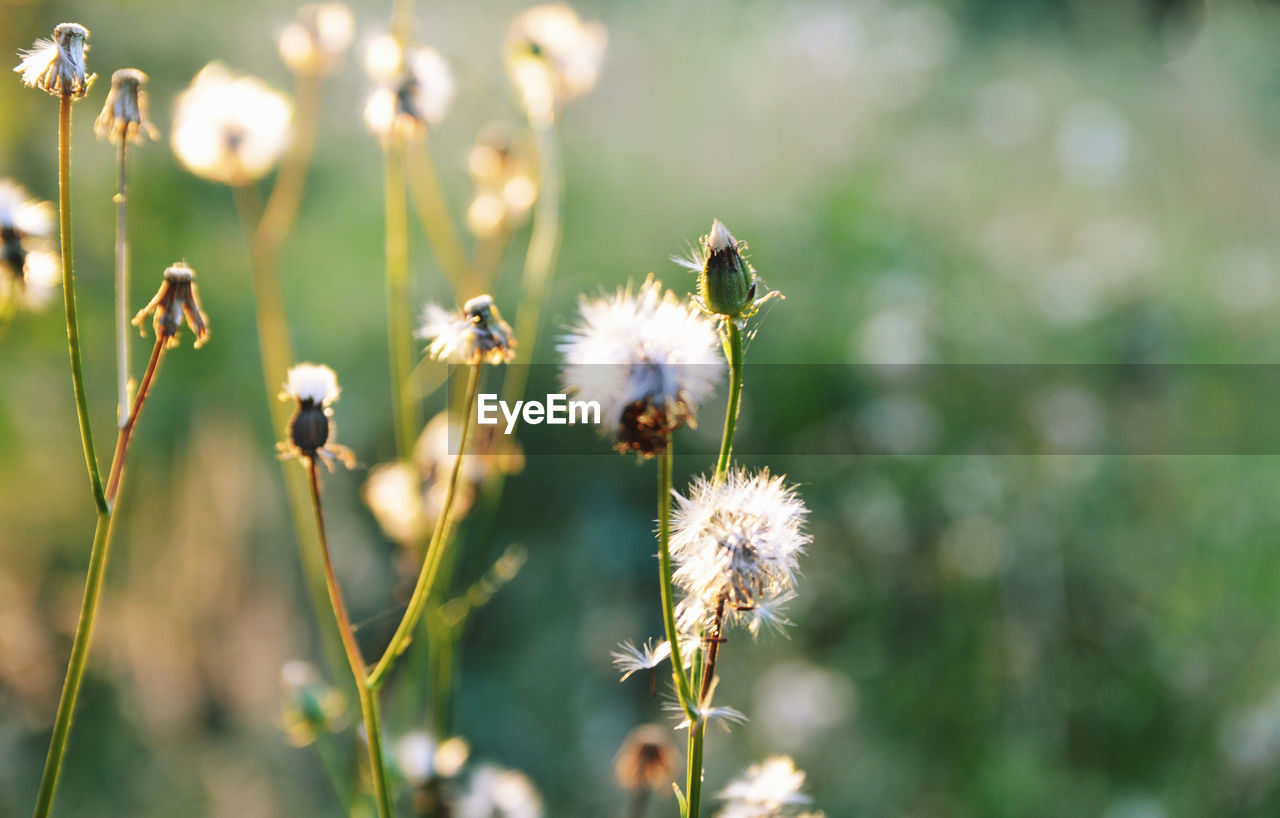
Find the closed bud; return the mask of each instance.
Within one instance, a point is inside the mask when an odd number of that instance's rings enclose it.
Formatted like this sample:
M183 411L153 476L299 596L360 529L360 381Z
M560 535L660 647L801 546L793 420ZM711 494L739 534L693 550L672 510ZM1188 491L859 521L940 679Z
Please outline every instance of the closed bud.
M753 303L755 292L755 278L753 270L741 254L739 245L722 222L715 220L710 233L703 240L705 261L698 280L699 294L707 311L732 318L739 316Z

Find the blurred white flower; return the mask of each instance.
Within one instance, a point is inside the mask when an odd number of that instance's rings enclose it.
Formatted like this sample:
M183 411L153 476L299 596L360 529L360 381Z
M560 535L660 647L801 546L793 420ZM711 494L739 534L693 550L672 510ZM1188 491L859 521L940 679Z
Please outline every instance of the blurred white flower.
M810 799L801 793L805 780L805 773L796 769L794 762L789 756L777 755L748 768L742 776L733 780L718 795L725 803L717 818L779 818L788 814L787 809L809 803Z
M47 247L44 239L52 229L54 211L49 203L31 200L23 188L10 180L0 180L0 305L7 304L10 298L16 298L18 306L34 310L42 308L52 299L61 283L61 268L59 255Z
M176 156L190 172L210 180L232 185L242 185L263 177L274 167L289 144L292 106L288 98L252 76L232 74L222 63L214 62L204 67L177 99L171 143Z
M1074 181L1088 185L1110 185L1119 181L1127 168L1130 149L1130 132L1126 121L1111 105L1100 100L1087 100L1076 104L1065 113L1058 135L1058 154L1063 171Z
M455 94L455 84L449 64L436 50L429 47L416 47L403 51L391 36L382 36L371 45L366 58L366 69L379 85L370 96L364 112L364 119L369 131L381 137L422 138L430 127L442 121Z
M531 781L523 773L486 764L478 766L471 774L468 786L456 805L457 818L542 818L544 812L541 798Z
M436 750L436 744L429 734L424 731L418 730L406 734L395 742L393 752L395 762L406 782L413 787L419 787L426 783L434 774L434 757Z
M355 22L351 11L344 3L334 2L305 4L298 9L293 19L281 33L277 44L282 61L294 72L300 74L323 74L333 70L352 43L355 33Z
M0 181L0 233L6 245L15 238L46 237L50 234L56 214L51 204L31 199L23 188L12 180L4 179Z
M822 734L840 727L847 722L857 703L856 691L853 682L842 674L802 660L793 660L771 666L758 677L754 689L754 712L758 714L755 722L773 745L785 750L798 750L819 739Z
M424 311L423 322L417 333L418 338L432 339L427 351L431 358L459 364L468 364L478 360L492 364L509 363L514 357L516 343L512 329L502 318L490 295L481 295L468 300L459 312L450 312L434 304L428 304Z
M568 4L554 3L533 7L516 17L508 34L506 46L507 69L530 116L536 119L549 120L560 107L594 87L600 70L607 41L607 29L600 23L584 23Z

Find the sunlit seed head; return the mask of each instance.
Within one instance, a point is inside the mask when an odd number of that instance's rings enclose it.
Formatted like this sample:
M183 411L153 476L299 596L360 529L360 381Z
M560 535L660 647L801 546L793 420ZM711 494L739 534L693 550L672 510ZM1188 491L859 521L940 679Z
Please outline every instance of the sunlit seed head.
M126 141L143 143L144 139L156 140L159 136L159 131L149 119L147 94L141 88L149 80L145 73L136 69L127 68L118 70L112 76L112 84L103 108L95 122L95 135L117 144Z
M434 757L434 764L439 777L450 778L457 775L463 768L470 755L470 747L464 738L454 736L440 743L436 750Z
M333 441L334 431L332 404L341 393L334 371L327 366L303 363L290 368L280 399L295 401L296 408L286 428L287 440L277 446L283 458L299 458L305 462L319 459L332 470L332 459L338 459L349 469L355 466L354 453Z
M209 335L208 320L201 306L197 289L194 282L195 272L184 263L179 262L167 268L160 287L153 299L134 316L132 323L141 329L148 315L153 318L152 325L157 338L170 348L178 346L179 330L184 319L195 334L194 346L198 348L207 342Z
M380 35L370 42L365 55L365 69L371 79L378 83L390 83L396 79L402 68L403 60L403 51L395 37L388 33Z
M554 3L532 7L514 19L507 38L506 57L508 72L528 113L536 120L549 120L566 103L590 90L596 84L607 43L607 29L600 23L584 23L568 4Z
M420 540L429 530L430 522L424 510L422 477L413 466L402 461L377 466L371 470L362 491L364 501L387 536L399 543L407 546Z
M430 357L455 363L469 363L480 361L496 364L510 362L514 356L516 343L512 329L502 318L490 295L481 295L469 300L459 312L452 313L434 304L428 304L424 311L423 322L416 336L432 341L427 350Z
M292 106L288 98L254 77L234 74L215 61L202 69L187 89L177 97L171 145L180 162L192 173L213 181L234 185L242 185L263 177L274 167L289 144Z
M632 791L647 789L657 791L667 790L674 779L680 760L679 754L670 737L670 730L657 725L639 725L629 733L623 742L615 759L615 779L621 788Z
M9 262L0 263L0 308L8 309L9 298L16 299L16 306L29 311L38 311L47 308L62 287L60 256L51 250L37 249L25 253L21 261L20 274L4 274L3 269L9 266Z
M805 780L804 772L796 769L794 762L790 757L778 755L750 767L739 777L730 782L718 795L726 803L716 818L781 818L794 813L789 810L808 803L810 799L801 793Z
M285 394L300 403L310 403L327 407L339 398L341 391L337 381L336 373L329 366L303 363L290 368L285 386Z
M0 230L7 234L15 233L23 237L46 237L51 233L55 212L51 204L31 199L23 188L10 180L4 179L0 181Z
M537 197L536 170L527 145L517 137L510 125L504 122L492 122L482 130L468 156L468 168L477 192L468 211L468 227L479 237L490 238L511 232L521 224Z
M370 96L364 112L365 123L370 132L381 137L421 138L429 128L442 121L456 92L452 72L446 60L434 49L427 47L414 48L402 53L393 40L388 43L380 39L371 47L367 61L373 76L383 75L387 66L394 62L395 66Z
M544 814L542 800L532 782L521 772L485 764L477 767L472 771L467 788L456 804L456 818L541 818Z
M557 346L564 360L563 384L579 398L600 403L602 431L615 437L621 449L647 456L663 451L671 433L696 417L697 409L714 391L722 375L723 361L715 328L686 301L680 300L651 275L635 293L628 287L609 297L579 300L579 319Z
M492 193L479 193L467 209L466 220L468 229L476 235L482 238L492 238L501 234L505 219L506 209L502 197Z
M21 61L14 70L22 75L22 80L25 85L43 90L56 97L66 96L75 99L84 98L97 76L87 73L86 56L90 48L88 43L89 31L77 23L62 23L55 27L52 40L37 40L31 49L20 53Z
M278 48L282 61L294 72L301 75L320 75L329 73L337 66L354 39L355 21L350 9L342 3L328 2L309 4L300 7L292 20L279 35Z
M625 681L632 675L638 672L654 669L670 657L671 650L670 643L664 640L655 644L651 638L639 647L628 641L620 644L617 650L611 652L612 662L621 674L621 681Z

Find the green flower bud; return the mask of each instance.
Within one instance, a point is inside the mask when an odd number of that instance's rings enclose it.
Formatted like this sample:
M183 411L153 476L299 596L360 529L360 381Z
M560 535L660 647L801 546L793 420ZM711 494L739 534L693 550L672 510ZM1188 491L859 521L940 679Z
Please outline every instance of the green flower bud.
M755 275L751 267L740 254L738 243L719 219L714 221L711 231L703 240L705 261L698 282L699 294L707 311L733 318L738 317L752 305L755 293Z

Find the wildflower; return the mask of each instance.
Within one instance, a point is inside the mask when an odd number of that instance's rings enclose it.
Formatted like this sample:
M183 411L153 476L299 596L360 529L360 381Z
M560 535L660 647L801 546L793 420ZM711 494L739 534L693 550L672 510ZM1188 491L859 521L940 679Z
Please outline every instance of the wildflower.
M654 669L664 661L670 658L671 648L670 643L664 640L655 645L651 638L638 648L629 641L621 643L618 649L610 653L613 663L622 674L619 681L624 681L636 672Z
M808 511L792 489L784 485L782 476L772 477L766 469L754 475L737 469L719 484L702 477L696 481L688 497L677 495L672 520L671 553L677 566L672 579L686 593L677 610L683 627L694 629L698 623L710 624L720 617L727 604L729 620L751 620L751 615L763 607L764 616L755 620L755 632L765 622L783 623L778 606L788 601L793 591L798 557L812 538L801 530Z
M452 72L444 58L433 48L421 47L404 50L388 35L375 41L369 50L366 60L366 69L379 84L369 99L364 112L365 124L371 132L381 137L421 138L429 128L443 119L454 96L455 88Z
M180 161L192 173L212 181L233 185L242 185L260 178L273 168L289 144L292 107L289 99L254 77L235 75L219 62L213 62L204 67L177 99L171 147Z
M543 806L541 798L530 780L523 773L486 764L478 767L471 774L468 788L456 804L456 818L543 818Z
M774 298L783 298L780 292L772 291L757 299L756 295L760 281L754 269L743 256L747 244L736 240L722 222L715 218L710 232L699 240L700 248L689 257L672 256L672 260L698 274L698 295L695 300L703 311L709 315L719 315L736 321L754 316L764 303Z
M175 348L179 343L178 334L184 314L188 325L196 335L194 347L200 348L208 339L207 319L201 307L194 280L195 272L184 263L177 263L165 269L163 281L157 293L150 302L134 316L132 323L141 329L144 320L154 312L153 328L158 340L162 340L167 348Z
M660 726L650 724L636 727L626 737L615 760L615 777L621 787L627 790L649 789L657 791L668 789L673 780L679 759L677 751L668 737L668 731Z
M467 301L459 313L451 313L434 304L428 304L424 312L423 323L417 334L422 339L433 339L427 350L431 358L438 360L448 360L455 363L471 363L478 360L494 364L506 363L512 361L516 344L511 327L503 320L490 295L479 295Z
M103 108L95 122L95 134L117 144L127 141L142 142L144 137L154 140L159 137L159 132L149 119L147 97L142 87L148 80L148 76L135 68L118 69L112 76L112 84Z
M320 732L332 732L342 728L346 704L344 698L337 688L324 682L314 666L302 660L293 660L286 663L281 670L281 680L285 700L284 727L292 743L296 746L304 746L313 742Z
M56 97L69 97L79 99L85 96L96 78L95 74L87 74L86 55L90 48L88 43L89 31L77 23L62 23L55 27L52 40L41 39L36 41L31 49L20 53L22 58L15 71L21 73L23 83L29 87L38 88Z
M780 818L793 814L790 809L809 803L810 799L800 792L805 780L805 773L796 769L794 762L790 757L779 755L770 758L747 769L742 776L730 782L718 796L727 802L717 818ZM808 814L813 818L819 816Z
M308 4L301 6L279 37L278 48L282 60L294 73L302 75L324 75L334 69L354 39L355 23L352 13L345 4L334 2Z
M25 304L32 307L42 306L56 288L60 279L60 267L58 255L45 247L43 240L52 230L53 212L50 204L29 199L24 188L8 180L0 180L0 267L8 271L9 275L0 277L0 294L7 296L15 291L19 292Z
M635 295L627 288L608 298L580 300L578 322L558 346L566 364L562 378L567 388L601 405L602 431L615 435L617 450L649 456L665 451L670 434L687 422L693 426L698 406L711 395L722 373L723 360L718 351L718 337L711 324L650 276Z
M513 21L506 43L506 62L509 75L519 91L524 105L530 116L536 120L550 120L561 106L595 87L607 42L607 29L600 23L584 23L567 4L553 3L530 8Z
M467 224L471 231L482 238L492 238L514 230L521 222L535 201L538 189L533 164L527 150L503 123L494 123L483 130L469 154L468 167L477 192L467 212Z
M332 470L332 459L336 457L349 468L354 468L354 452L333 442L334 429L331 404L341 395L335 373L327 366L304 363L292 367L288 372L284 390L279 396L281 400L295 400L297 407L287 426L288 442L277 444L283 458L296 457L306 460L315 460L318 456Z

